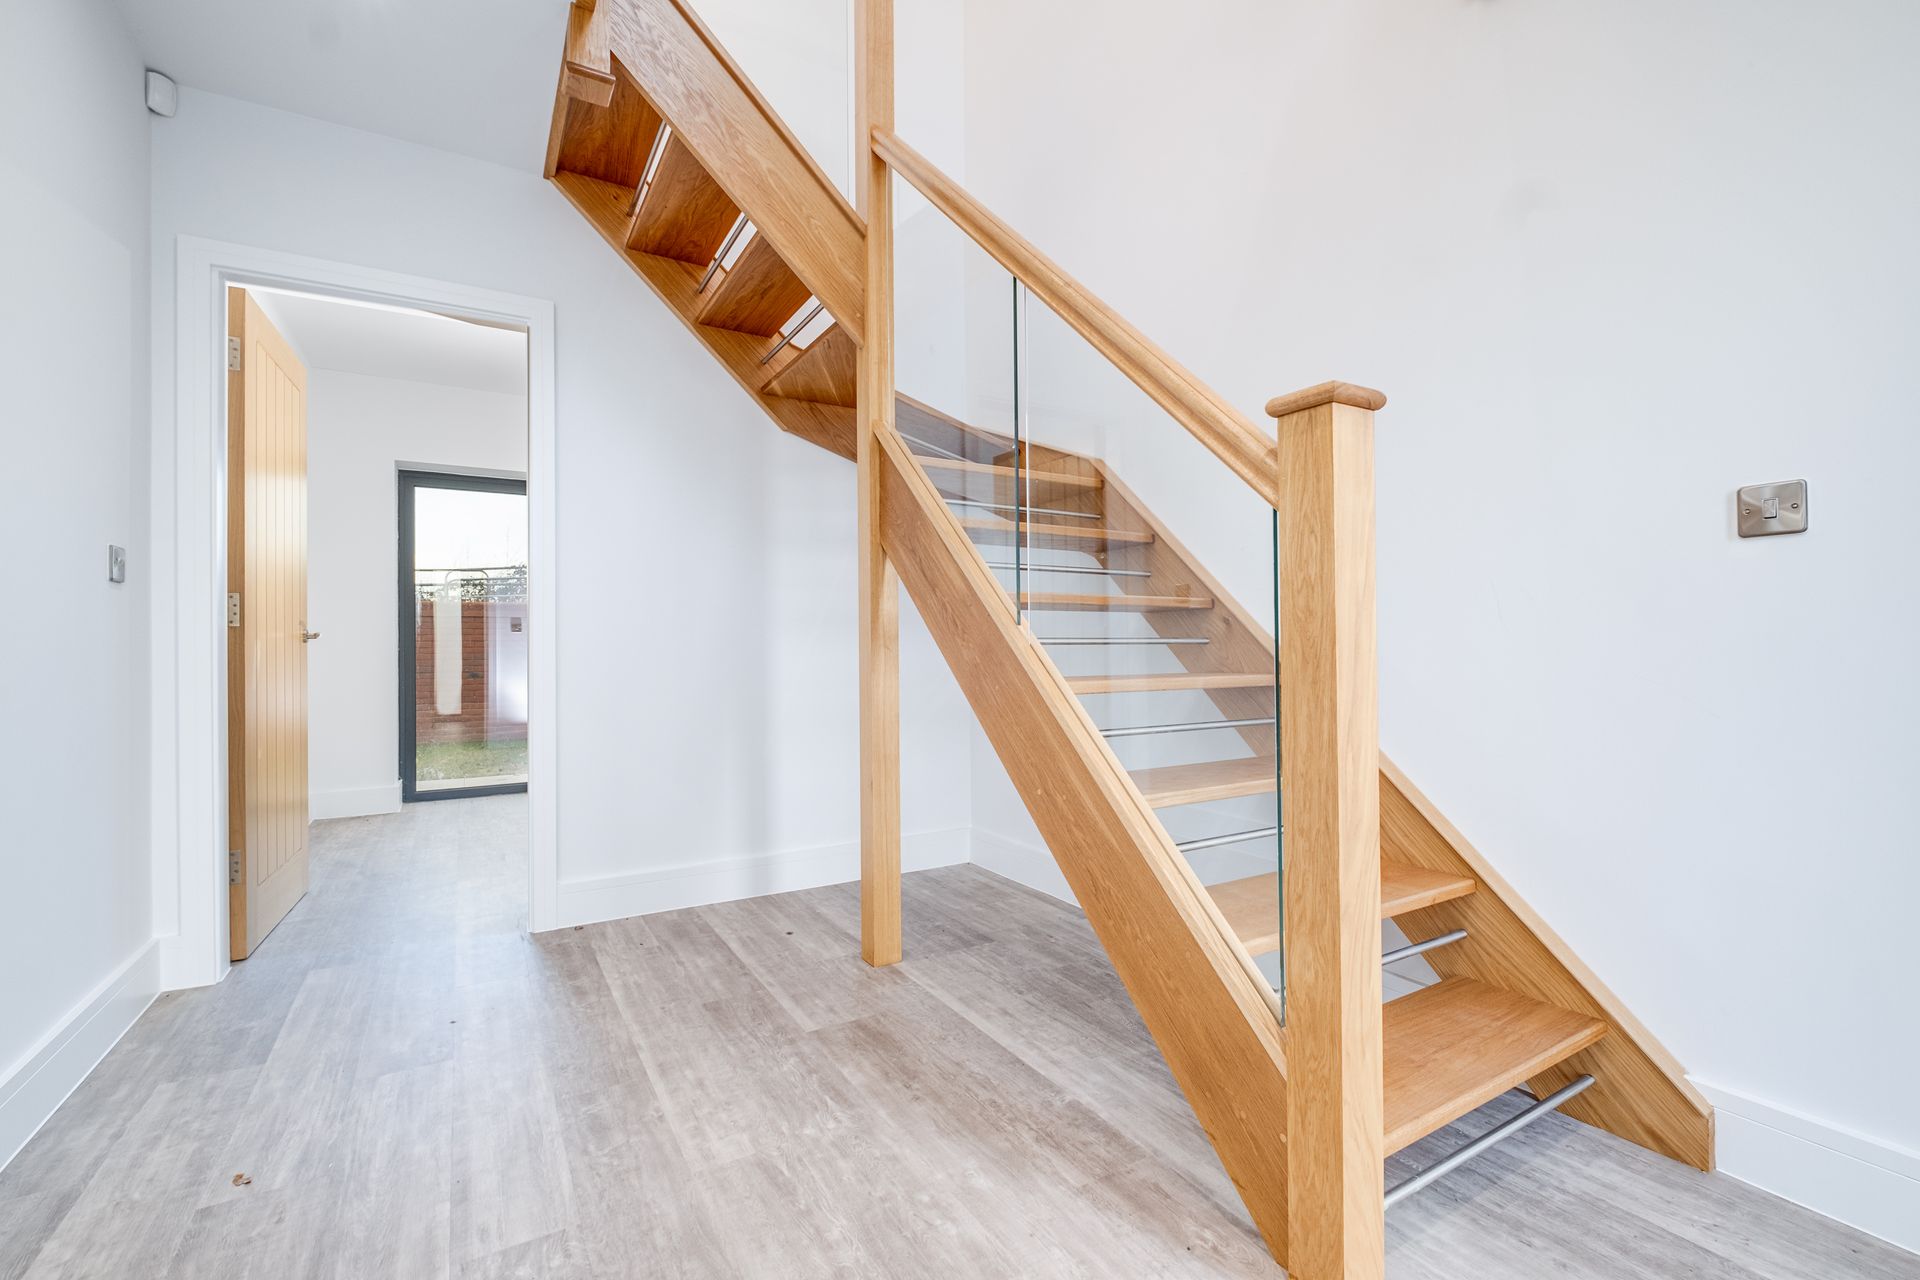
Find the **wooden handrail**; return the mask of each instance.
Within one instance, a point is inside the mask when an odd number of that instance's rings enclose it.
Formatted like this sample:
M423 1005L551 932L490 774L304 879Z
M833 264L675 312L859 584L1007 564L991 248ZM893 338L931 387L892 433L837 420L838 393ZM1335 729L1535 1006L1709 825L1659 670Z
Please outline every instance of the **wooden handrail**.
M889 130L875 128L871 137L873 151L935 206L1255 490L1270 505L1278 504L1276 438L1262 431L978 201L932 163Z

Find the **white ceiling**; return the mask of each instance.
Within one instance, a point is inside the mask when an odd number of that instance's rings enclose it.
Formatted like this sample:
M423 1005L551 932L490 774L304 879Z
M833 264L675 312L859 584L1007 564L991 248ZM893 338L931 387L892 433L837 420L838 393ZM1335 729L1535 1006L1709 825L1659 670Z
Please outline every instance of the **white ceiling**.
M364 374L516 395L526 394L526 338L522 332L476 324L436 314L257 288L252 291L269 318L294 347L308 368Z
M569 0L117 0L149 65L190 86L537 172L542 166Z

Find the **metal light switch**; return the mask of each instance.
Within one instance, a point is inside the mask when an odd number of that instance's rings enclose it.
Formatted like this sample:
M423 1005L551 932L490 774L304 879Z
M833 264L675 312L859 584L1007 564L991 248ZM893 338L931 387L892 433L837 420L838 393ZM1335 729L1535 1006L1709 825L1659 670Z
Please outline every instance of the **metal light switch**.
M1807 483L1804 479L1741 487L1736 494L1736 512L1739 537L1746 538L1804 532L1808 527L1808 506Z
M109 545L108 568L109 582L118 584L126 581L127 566L125 549L119 545Z

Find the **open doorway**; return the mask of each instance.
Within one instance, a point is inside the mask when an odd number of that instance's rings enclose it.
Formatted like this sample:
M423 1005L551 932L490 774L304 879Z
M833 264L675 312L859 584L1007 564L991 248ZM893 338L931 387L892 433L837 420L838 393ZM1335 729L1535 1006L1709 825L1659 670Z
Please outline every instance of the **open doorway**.
M309 885L308 858L323 864L332 848L363 862L445 845L431 823L458 824L464 840L496 834L489 869L526 928L529 648L528 341L524 329L280 286L235 286L229 291L228 648L229 938L231 960L246 959L291 914ZM484 805L426 823L382 821L428 797ZM422 607L414 547L441 562ZM396 552L406 566L401 593L414 607L396 615L393 605ZM316 865L312 884L323 886L326 868Z

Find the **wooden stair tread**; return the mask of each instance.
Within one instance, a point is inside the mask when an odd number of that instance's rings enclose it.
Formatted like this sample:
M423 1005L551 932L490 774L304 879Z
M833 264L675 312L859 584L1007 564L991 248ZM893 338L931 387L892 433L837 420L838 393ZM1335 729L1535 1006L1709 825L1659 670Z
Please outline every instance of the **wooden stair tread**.
M1276 682L1276 674L1271 670L1263 672L1184 672L1126 676L1104 675L1069 677L1066 683L1079 695L1190 690L1269 688Z
M1150 768L1132 772L1131 777L1150 805L1158 808L1275 792L1277 761L1272 755L1266 755Z
M916 454L917 459L930 474L944 471L977 475L986 475L1011 479L1020 475L1020 470L1012 466L927 456ZM1099 476L1040 470L1031 470L1026 474L1030 482L1065 488L1097 489L1103 484Z
M1214 606L1210 596L1193 596L1130 594L1105 595L1092 593L1022 592L1022 600L1030 608L1082 611L1137 612L1179 610L1208 610Z
M644 199L636 208L626 241L628 248L706 267L738 217L738 209L682 142L676 133L667 140Z
M1210 894L1236 935L1254 956L1280 949L1277 871L1208 886ZM1450 875L1383 858L1381 864L1382 896L1381 917L1385 919L1473 893L1477 885L1471 878Z
M812 295L763 235L754 234L731 266L718 272L701 299L695 317L699 324L768 337L777 335L781 327Z
M1384 1008L1385 1148L1388 1155L1441 1128L1601 1039L1607 1030L1605 1022L1469 979L1456 977L1390 1002Z
M799 400L853 407L856 393L858 348L844 330L835 325L778 368L761 386L763 394Z
M1154 535L1149 531L1125 530L1092 526L1028 522L1025 528L1030 537L1062 541L1069 541L1144 544L1154 542ZM958 521L963 530L979 541L1011 542L1016 528L1012 522L995 518L977 518L963 517Z

